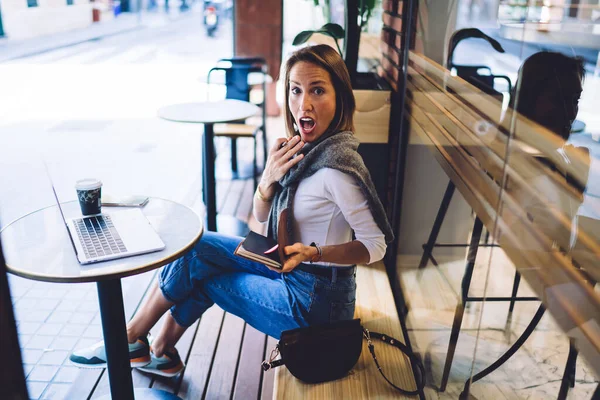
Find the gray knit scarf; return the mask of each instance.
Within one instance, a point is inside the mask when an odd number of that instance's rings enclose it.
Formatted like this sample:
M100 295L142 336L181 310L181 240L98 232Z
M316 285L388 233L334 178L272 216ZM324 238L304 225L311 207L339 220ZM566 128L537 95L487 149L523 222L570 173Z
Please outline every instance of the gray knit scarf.
M330 168L338 170L353 177L367 200L369 208L378 227L384 233L386 242L391 242L394 236L383 207L379 199L366 166L357 151L359 143L349 131L324 134L317 142L305 144L300 153L304 154L304 159L289 170L280 181L270 210L268 224L268 236L277 238L278 219L281 211L288 207L287 229L290 238L293 238L292 232L293 216L293 201L296 190L300 181L311 176L322 168Z

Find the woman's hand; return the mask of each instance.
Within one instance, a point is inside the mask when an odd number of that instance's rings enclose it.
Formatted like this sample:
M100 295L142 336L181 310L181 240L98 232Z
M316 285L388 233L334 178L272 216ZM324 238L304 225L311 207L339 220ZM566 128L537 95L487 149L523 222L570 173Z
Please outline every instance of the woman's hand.
M271 147L259 186L259 190L264 197L269 198L273 196L275 191L274 184L280 180L288 171L292 167L298 163L303 159L303 155L299 154L298 156L294 157L302 148L305 144L301 140L299 135L296 135L290 139L281 138L277 139L276 143Z
M291 271L303 262L309 261L318 254L318 250L312 246L308 246L298 242L292 245L284 247L284 254L289 257L284 263L281 272L287 273Z
M295 268L301 263L306 261L310 261L318 252L316 248L312 246L307 246L299 242L292 245L284 247L284 254L290 257L283 263L283 265L281 269L274 268L266 265L266 267L277 272L282 273L286 273L290 272Z

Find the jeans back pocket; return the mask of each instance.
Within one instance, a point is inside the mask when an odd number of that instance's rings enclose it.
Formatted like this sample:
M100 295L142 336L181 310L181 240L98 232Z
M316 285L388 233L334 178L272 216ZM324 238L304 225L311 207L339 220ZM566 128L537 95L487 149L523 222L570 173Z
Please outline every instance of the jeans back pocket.
M343 320L350 320L354 318L355 304L355 299L350 302L341 302L335 301L330 303L330 323L331 323Z

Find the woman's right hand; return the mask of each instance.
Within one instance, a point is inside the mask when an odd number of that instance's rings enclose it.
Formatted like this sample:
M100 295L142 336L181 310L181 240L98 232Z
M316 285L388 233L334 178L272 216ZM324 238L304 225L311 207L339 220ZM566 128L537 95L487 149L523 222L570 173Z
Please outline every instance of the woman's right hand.
M275 144L271 147L259 186L262 196L269 198L273 196L275 191L274 184L280 180L289 170L292 167L300 162L303 158L303 154L293 157L304 147L304 142L300 140L300 135L294 135L291 139L281 138L277 139Z

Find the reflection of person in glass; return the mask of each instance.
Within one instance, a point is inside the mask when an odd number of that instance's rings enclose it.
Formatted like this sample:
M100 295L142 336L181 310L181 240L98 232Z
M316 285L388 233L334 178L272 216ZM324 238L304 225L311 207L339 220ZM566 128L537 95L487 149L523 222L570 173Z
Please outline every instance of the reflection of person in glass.
M514 265L551 312L554 319L571 340L571 352L577 347L583 352L589 351L588 340L573 340L584 336L584 328L589 331L590 325L598 326L595 302L579 280L574 279L570 265L580 267L572 252L577 235L577 213L583 201L583 192L587 183L590 161L588 149L575 147L567 144L571 131L571 126L577 116L584 75L583 60L551 52L540 52L527 59L520 70L514 103L519 114L514 116L516 123L507 164L523 179L519 182L515 179L509 179L506 186L506 192L525 213L524 217L514 214L505 220L513 236L512 249L520 261ZM588 167L574 171L573 161ZM585 265L579 271L586 276ZM527 122L523 116L535 123ZM510 208L505 206L503 213ZM567 255L567 259L559 254Z
M527 213L527 218L554 241L555 245L563 251L568 251L572 245L572 231L576 231L576 227L568 226L557 219L553 211L557 211L565 215L569 221L576 225L576 214L583 199L583 189L588 175L574 179L567 172L574 157L584 158L589 166L589 151L566 144L571 132L571 127L578 113L578 103L581 96L584 73L584 66L582 58L576 58L553 52L539 52L526 59L519 72L519 78L512 101L520 116L524 116L560 137L560 146L556 148L557 154L543 154L534 151L532 155L543 167L517 171L525 179L528 189L523 185L509 184L508 191L512 193ZM561 175L566 185L561 187L550 175L557 172ZM520 140L519 130L525 127L517 123L514 137ZM565 189L567 185L575 189L576 196L573 191ZM549 133L535 129L543 135Z
M583 59L566 56L560 53L550 52L539 52L528 58L521 67L519 74L519 79L516 89L517 93L513 98L518 112L550 130L560 136L565 140L569 138L572 124L578 112L578 104L582 91L582 81L585 73Z

